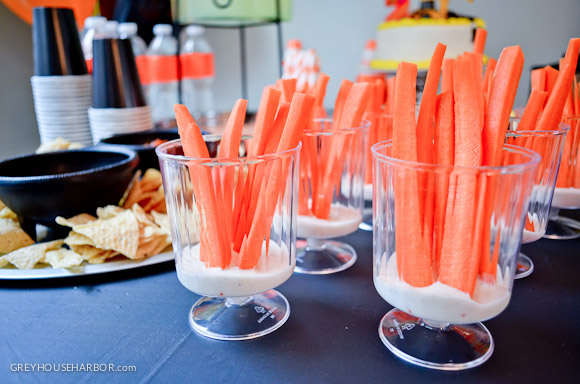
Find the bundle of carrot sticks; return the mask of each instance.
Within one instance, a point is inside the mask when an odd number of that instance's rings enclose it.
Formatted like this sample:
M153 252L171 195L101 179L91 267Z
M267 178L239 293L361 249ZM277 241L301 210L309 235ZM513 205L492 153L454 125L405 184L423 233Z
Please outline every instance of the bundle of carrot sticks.
M415 90L417 67L413 64L403 62L398 67L395 83L393 118L393 156L407 161L461 167L498 166L503 164L502 148L525 58L519 46L505 47L497 61L490 59L483 75L482 60L482 32L478 29L473 52L467 52L455 59L443 59L446 46L439 44L435 49L428 72L417 121L415 119ZM395 194L396 257L399 278L415 287L424 287L438 281L467 293L472 296L478 276L489 282L495 282L499 252L499 238L495 238L492 250L491 225L496 186L494 179L474 172L454 172L435 176L427 172L415 172L403 171L396 175L394 188ZM572 39L554 85L541 114L537 127L557 127L569 94L580 45L580 39ZM530 97L522 121L537 122L537 92ZM441 94L436 94L441 76Z
M314 99L314 109L302 140L303 147L301 152L299 182L298 213L302 215L312 215L322 219L329 219L334 194L339 188L343 169L346 161L345 151L349 146L349 135L338 135L330 137L328 142L319 142L315 132L321 127L316 127L315 119L324 119L328 117L323 105L327 87L330 77L322 72L314 85L307 93ZM365 81L354 83L343 79L335 102L332 120L332 130L340 130L360 127L368 105L373 103L375 93L381 93L373 89L374 85ZM291 79L279 79L274 87L281 89L283 102L290 100L296 89L296 82ZM382 96L376 96L377 101Z
M200 259L205 262L207 267L251 269L257 265L262 253L262 246L265 242L267 255L272 223L278 203L285 196L291 157L287 155L271 158L259 156L288 151L298 146L303 132L311 118L314 105L314 96L294 92L289 99L284 99L282 91L268 86L264 90L257 116L253 137L248 145L248 154L253 160L245 162L238 157L246 111L247 101L242 99L237 101L230 115L223 133L218 155L220 164L212 164L201 131L185 106L176 103L175 112L179 131L185 156L201 160L192 160L188 165L195 201L202 220L202 228L200 236Z
M566 58L574 52L567 52L566 57L560 60L559 71L550 66L531 70L531 94L526 109L527 114L523 115L518 129L526 129L530 130L537 129L543 130L550 129L555 129L558 121L562 121L570 126L565 142L556 185L562 188L580 188L580 152L579 148L580 138L578 130L579 119L575 118L566 118L580 115L580 98L578 82L575 76L576 61ZM562 109L559 120L554 116L544 116L543 111L547 108L549 102L557 104L558 110ZM552 97L555 91L559 95L557 100Z

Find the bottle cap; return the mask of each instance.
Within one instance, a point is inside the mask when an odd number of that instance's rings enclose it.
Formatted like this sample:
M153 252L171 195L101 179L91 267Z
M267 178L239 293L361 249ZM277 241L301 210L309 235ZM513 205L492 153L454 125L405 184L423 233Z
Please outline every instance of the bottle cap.
M153 31L154 35L158 36L161 35L168 35L172 34L173 29L172 25L168 24L158 24L153 27Z
M201 26L195 25L189 25L186 29L185 31L187 35L192 36L197 36L201 35L205 32L205 28Z
M118 31L122 38L124 35L129 36L133 36L137 34L138 28L137 24L133 22L125 22L119 24Z
M101 25L104 25L107 21L106 17L100 16L90 16L85 19L84 26L85 29L91 29Z

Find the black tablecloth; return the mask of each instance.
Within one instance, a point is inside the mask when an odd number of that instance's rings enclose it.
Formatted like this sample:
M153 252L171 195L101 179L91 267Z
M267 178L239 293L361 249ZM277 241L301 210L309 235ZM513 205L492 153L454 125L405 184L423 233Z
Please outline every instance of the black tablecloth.
M477 368L460 372L440 372L417 367L402 361L389 352L379 339L377 332L379 321L391 307L377 294L372 281L372 233L359 231L345 238L358 251L359 259L353 267L341 273L326 276L294 275L278 289L290 301L291 313L288 322L272 334L250 341L234 342L210 340L190 330L186 314L199 297L179 284L172 262L134 270L103 275L39 281L0 281L0 382L155 382L324 383L429 382L433 383L478 382L535 382L554 383L579 382L580 371L580 239L567 241L543 240L523 246L522 250L534 260L536 269L530 277L515 281L511 302L505 311L485 324L494 336L495 350L489 361ZM32 363L48 367L60 364L60 372L33 372ZM100 372L105 368L102 364L113 364L115 368L137 370L133 372ZM96 365L99 372L79 371Z

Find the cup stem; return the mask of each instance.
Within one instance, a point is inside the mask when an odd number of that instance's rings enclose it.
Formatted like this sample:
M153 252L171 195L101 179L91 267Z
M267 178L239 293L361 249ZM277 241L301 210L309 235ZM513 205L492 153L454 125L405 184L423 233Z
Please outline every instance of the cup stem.
M226 298L225 304L227 308L234 306L242 306L244 305L253 299L253 297L251 296L244 296L242 297L232 297Z
M449 327L450 327L450 323L431 320L429 320L422 318L423 325L427 328L433 330L444 331L448 331Z

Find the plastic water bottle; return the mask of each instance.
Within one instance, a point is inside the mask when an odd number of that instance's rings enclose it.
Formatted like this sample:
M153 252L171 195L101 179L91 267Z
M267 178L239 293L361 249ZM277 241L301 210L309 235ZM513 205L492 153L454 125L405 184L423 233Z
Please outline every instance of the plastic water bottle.
M93 42L97 29L106 24L107 20L105 17L99 16L92 16L85 19L84 27L80 34L80 39L84 57L87 63L87 66L89 70L89 73L92 73L93 46Z
M171 125L174 118L174 106L178 101L178 89L177 54L178 42L176 38L172 36L173 29L171 25L167 24L158 24L153 27L154 38L151 42L147 50L147 55L149 78L149 83L147 91L147 99L150 106L154 123L164 125Z
M146 55L147 49L147 45L143 39L137 34L138 30L137 24L132 22L126 22L124 23L120 23L118 27L118 31L120 39L129 38L131 41L134 55L136 56Z
M146 95L149 82L147 62L147 45L143 39L137 34L138 30L138 24L131 22L127 22L125 23L120 23L118 29L119 37L122 39L130 39L135 58L136 64L143 90Z
M189 25L185 30L180 50L180 57L182 73L181 88L181 99L184 105L186 105L194 117L201 117L212 118L216 116L214 101L214 89L213 91L215 72L214 57L212 48L205 38L204 33L205 29L201 26Z

